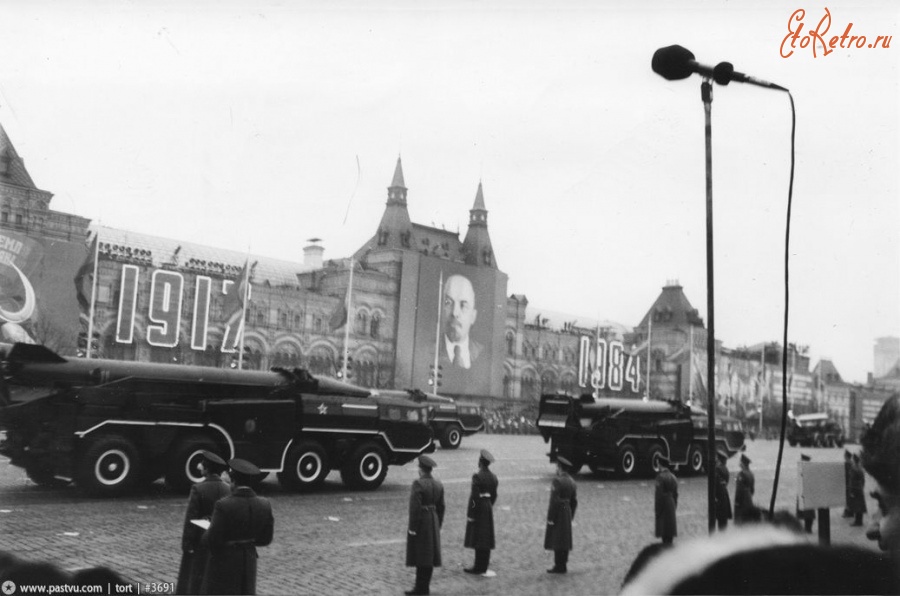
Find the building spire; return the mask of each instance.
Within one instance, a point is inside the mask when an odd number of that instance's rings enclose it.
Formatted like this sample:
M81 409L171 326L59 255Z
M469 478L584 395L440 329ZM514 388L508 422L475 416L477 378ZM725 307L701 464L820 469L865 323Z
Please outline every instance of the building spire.
M388 196L385 209L376 236L376 247L380 248L405 249L414 249L416 245L413 235L412 225L407 206L407 190L404 180L401 159L399 155L391 183L388 189Z
M482 182L479 181L476 197L470 213L469 227L463 245L463 252L465 256L465 263L473 265L497 268L487 227L487 210L485 206Z

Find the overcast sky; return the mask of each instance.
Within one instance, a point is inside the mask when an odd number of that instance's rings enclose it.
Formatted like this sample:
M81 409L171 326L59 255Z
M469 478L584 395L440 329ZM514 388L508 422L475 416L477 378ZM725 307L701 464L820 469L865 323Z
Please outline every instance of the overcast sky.
M680 43L710 66L727 59L740 71L790 88L797 106L796 163L792 219L790 341L810 346L812 358L830 357L847 380L862 381L873 367L874 339L900 333L900 95L900 4L892 0L832 1L825 4L766 2L301 2L54 2L7 0L0 5L0 118L38 187L56 194L50 207L92 218L110 226L297 261L308 238L322 237L327 259L347 256L375 233L398 155L402 156L412 221L464 232L480 180L498 265L509 275L508 293L525 294L534 307L637 325L668 279L679 279L691 303L706 317L704 120L699 77L670 82L651 72L650 61L657 48ZM712 108L715 224L716 334L729 348L782 339L785 220L789 186L791 109L788 94L747 85L715 86ZM850 35L894 36L889 48L797 49L781 48L794 10L805 8L801 38L824 18L826 5L832 17L826 40L852 26Z

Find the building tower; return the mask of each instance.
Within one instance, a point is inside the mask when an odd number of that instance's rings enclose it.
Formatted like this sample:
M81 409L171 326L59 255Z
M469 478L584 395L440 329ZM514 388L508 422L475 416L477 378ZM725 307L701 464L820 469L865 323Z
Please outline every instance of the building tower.
M470 219L467 233L462 248L466 264L497 269L497 267L487 226L487 215L483 195L482 182L479 183L473 207L470 211Z
M376 234L376 247L390 249L413 249L416 245L413 232L413 228L407 208L407 189L405 185L402 168L401 159L399 155L391 184L388 188L388 197L383 215Z

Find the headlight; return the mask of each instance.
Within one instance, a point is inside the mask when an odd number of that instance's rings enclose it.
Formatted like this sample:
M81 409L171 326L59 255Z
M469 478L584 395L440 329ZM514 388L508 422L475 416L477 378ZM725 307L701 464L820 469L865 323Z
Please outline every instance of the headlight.
M411 409L407 411L407 420L417 422L421 420L420 414L418 410L412 409Z

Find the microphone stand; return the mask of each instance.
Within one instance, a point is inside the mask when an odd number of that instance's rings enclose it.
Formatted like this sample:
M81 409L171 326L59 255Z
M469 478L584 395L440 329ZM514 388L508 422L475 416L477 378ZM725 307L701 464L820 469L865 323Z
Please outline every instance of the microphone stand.
M716 524L716 473L715 414L716 407L715 394L715 353L714 296L713 237L712 151L711 136L711 119L712 87L710 77L704 77L701 86L701 97L704 105L705 123L706 200L706 246L707 268L707 317L708 321L707 354L708 363L707 370L708 426L707 464L708 482L708 530L712 535Z

